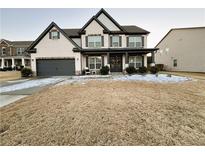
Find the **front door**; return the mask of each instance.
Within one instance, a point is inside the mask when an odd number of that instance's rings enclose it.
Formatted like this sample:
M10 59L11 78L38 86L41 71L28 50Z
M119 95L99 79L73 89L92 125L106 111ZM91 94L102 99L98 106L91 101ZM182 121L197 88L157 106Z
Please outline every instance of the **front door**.
M110 55L110 71L113 72L122 72L122 55L115 54L117 55Z

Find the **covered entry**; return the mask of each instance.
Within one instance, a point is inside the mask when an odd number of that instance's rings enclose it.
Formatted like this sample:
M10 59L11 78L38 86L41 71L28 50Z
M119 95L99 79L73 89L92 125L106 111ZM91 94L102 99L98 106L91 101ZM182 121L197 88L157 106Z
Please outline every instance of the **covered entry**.
M75 75L75 59L38 59L36 60L37 76L60 76Z

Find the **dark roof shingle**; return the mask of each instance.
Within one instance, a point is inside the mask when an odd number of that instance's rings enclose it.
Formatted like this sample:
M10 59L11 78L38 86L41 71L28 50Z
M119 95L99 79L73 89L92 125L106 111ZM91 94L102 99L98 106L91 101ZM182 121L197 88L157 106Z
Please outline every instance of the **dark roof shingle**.
M146 34L150 33L150 32L139 27L134 25L124 25L122 26L127 33L139 33Z
M34 41L12 41L12 43L11 41L12 45L17 46L28 46Z
M79 33L78 32L80 31L80 27L79 29L61 29L70 37L80 37Z

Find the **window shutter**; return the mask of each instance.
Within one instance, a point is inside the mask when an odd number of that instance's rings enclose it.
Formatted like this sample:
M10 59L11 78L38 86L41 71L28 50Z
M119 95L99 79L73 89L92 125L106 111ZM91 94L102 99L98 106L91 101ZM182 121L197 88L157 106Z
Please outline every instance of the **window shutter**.
M144 67L144 56L142 54L142 67Z
M58 32L58 39L60 39L60 32Z
M129 37L127 37L127 42L126 40L127 44L127 48L129 44Z
M112 47L112 36L110 36L110 47Z
M102 66L104 66L104 56L101 56L102 60Z
M86 56L86 67L88 67L88 56Z
M144 47L144 36L142 36L141 40L142 38L142 47Z
M102 47L104 47L104 36L101 36L101 39Z
M122 44L122 36L119 36L119 45L121 48Z
M49 39L51 39L51 32L49 32Z
M86 42L86 47L88 47L88 36L85 36Z

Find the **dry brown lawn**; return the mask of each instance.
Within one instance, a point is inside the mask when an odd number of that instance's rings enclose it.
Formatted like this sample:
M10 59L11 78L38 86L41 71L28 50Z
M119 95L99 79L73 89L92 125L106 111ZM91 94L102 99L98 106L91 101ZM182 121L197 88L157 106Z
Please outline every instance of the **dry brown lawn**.
M47 89L25 98L14 104L0 108L1 118L0 137L1 145L205 145L205 81L190 81L182 83L172 84L165 84L142 82L123 82L117 81L113 82L107 81L91 81L86 84L74 84L55 87Z
M7 71L5 72L0 72L0 82L2 82L10 80L20 79L21 77L21 75L20 71Z

